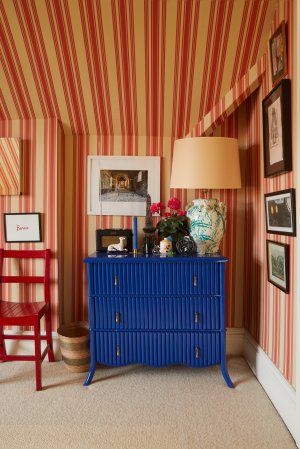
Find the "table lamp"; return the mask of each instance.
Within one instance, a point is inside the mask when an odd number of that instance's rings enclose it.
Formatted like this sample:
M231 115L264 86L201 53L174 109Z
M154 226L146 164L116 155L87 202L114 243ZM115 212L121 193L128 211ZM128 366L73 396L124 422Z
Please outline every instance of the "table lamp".
M239 156L237 139L224 137L190 137L175 141L174 147L170 187L172 188L195 189L201 189L205 191L206 198L193 200L193 206L188 209L187 215L190 219L191 228L190 234L194 239L197 245L198 253L202 254L207 253L217 253L226 227L226 205L222 202L216 199L207 199L207 193L209 189L232 189L241 188L241 182Z

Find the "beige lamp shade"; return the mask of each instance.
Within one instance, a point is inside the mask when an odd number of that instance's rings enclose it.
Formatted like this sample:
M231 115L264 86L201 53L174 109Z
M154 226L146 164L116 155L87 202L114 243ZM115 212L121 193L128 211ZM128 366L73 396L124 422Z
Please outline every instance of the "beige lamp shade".
M241 188L241 182L239 156L238 145L237 139L224 137L196 137L176 140L174 146L172 169L170 184L170 188L201 189L232 189Z

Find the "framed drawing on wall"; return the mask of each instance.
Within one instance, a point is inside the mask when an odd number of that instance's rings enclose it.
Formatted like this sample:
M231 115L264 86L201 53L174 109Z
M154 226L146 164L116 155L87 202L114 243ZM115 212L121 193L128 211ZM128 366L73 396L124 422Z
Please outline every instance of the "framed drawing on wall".
M279 26L271 37L269 41L270 55L271 68L272 78L272 82L273 86L279 82L283 77L287 75L287 57L286 36L285 23L286 22L282 21Z
M267 233L280 234L285 235L296 236L296 226L295 193L295 189L289 189L271 193L265 194L265 203L266 225L266 229Z
M87 213L90 215L108 215L131 216L146 216L146 204L147 194L149 194L153 202L160 202L160 157L140 156L88 156L87 165Z
M42 242L41 231L41 213L4 213L4 230L5 242L10 243L33 242Z
M267 261L268 277L268 281L286 293L290 292L289 291L289 245L267 240Z
M283 79L269 94L263 101L263 128L264 150L264 176L268 177L292 170L292 149L291 126L291 92L289 79Z

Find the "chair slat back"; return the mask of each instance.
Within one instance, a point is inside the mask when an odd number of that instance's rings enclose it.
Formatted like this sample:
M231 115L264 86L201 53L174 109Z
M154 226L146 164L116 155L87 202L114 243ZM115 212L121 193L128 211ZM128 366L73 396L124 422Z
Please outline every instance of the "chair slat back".
M44 299L46 302L50 300L50 249L42 250L8 250L0 249L0 284L8 283L10 284L14 283L29 284L44 284ZM28 275L19 275L21 276L3 274L4 259L44 259L44 276Z

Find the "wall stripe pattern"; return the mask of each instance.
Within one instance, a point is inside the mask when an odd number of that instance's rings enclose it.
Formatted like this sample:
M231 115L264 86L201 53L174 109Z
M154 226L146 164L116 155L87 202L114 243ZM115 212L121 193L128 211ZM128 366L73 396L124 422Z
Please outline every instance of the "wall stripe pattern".
M263 55L261 59L246 73L224 97L214 106L192 130L188 135L192 137L201 136L208 136L230 116L246 99L250 95L258 88L265 73L266 63L266 55Z
M57 329L58 321L58 248L57 225L58 221L57 212L57 197L58 193L57 186L57 120L53 119L0 121L0 137L17 137L22 140L24 157L24 194L20 196L0 196L0 247L8 249L38 249L51 248L52 252L51 267L51 293L53 329ZM10 244L4 242L3 217L4 212L42 212L42 243L18 243ZM39 269L38 265L34 264L29 267L32 272ZM11 294L15 291L11 285L7 291Z
M63 123L65 131L73 134L144 136L184 136L250 68L263 53L272 15L277 0L265 0L258 2L234 0L208 2L204 0L129 0L125 2L120 0L18 0L8 1L0 0L1 33L3 44L0 51L2 77L1 82L0 111L2 119L18 119L56 116Z

